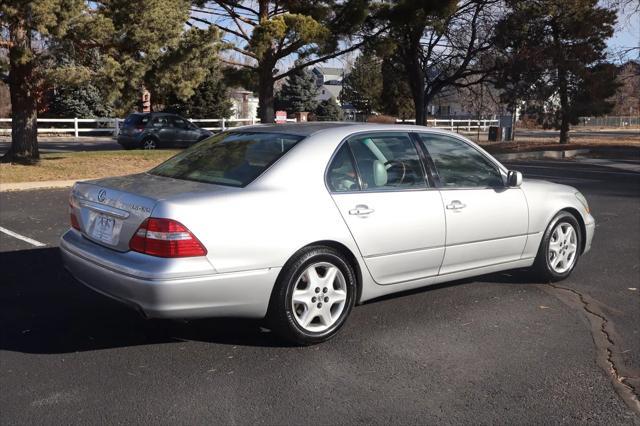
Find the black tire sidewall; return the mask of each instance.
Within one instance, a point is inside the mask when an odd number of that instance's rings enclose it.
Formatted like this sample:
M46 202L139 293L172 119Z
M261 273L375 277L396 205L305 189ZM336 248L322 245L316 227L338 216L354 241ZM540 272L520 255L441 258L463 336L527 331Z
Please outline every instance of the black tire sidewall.
M574 216L568 212L560 212L553 219L545 231L539 253L536 262L538 268L546 278L552 281L557 281L567 278L575 268L579 261L582 241L583 236L578 222ZM574 229L576 236L577 249L574 262L570 269L562 273L557 272L550 266L548 252L553 231L560 222L568 222Z
M272 302L273 316L276 322L276 331L287 339L299 344L313 344L327 340L335 335L342 327L355 303L357 291L355 274L352 267L338 251L329 247L312 247L297 256L294 261L289 264L277 283L277 288ZM320 262L326 262L338 267L345 279L347 288L347 298L344 309L339 318L330 328L321 332L310 332L299 325L294 316L291 298L292 293L301 274L311 265Z

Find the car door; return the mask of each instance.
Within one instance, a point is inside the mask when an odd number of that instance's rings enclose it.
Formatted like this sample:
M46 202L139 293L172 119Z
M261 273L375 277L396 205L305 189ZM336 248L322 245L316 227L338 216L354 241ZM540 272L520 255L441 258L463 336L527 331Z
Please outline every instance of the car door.
M176 137L175 128L166 115L161 115L153 117L151 124L153 134L157 137L159 141L161 146L169 146Z
M174 126L176 130L176 142L183 146L187 146L197 141L200 134L197 128L190 122L178 116L173 116L172 119Z
M446 220L446 250L440 274L445 274L513 261L520 259L526 242L528 229L528 208L524 194L520 188L505 186L506 177L498 165L473 146L462 139L452 136L434 133L420 133L419 137L432 162L445 208Z
M415 142L404 132L370 133L353 136L339 148L327 172L327 186L358 247L373 278L378 284L391 284L419 279L437 275L444 255L445 231L444 210L439 192L427 184L424 166L420 159Z

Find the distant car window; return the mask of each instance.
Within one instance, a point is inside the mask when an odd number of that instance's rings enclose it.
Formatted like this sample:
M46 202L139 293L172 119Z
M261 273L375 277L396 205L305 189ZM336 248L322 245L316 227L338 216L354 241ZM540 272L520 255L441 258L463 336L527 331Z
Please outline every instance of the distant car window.
M158 128L162 128L167 127L169 126L167 118L164 116L161 116L153 118L152 122L152 126Z
M373 134L358 135L348 141L354 155L364 190L379 189L404 189L425 187L426 183L422 165L416 147L407 133L371 133Z
M331 191L336 192L341 192L356 191L360 189L358 183L357 174L349 152L349 148L345 143L336 154L329 168L327 176L328 181L328 185Z
M421 134L420 137L433 160L442 185L446 187L499 187L504 185L502 176L496 165L494 164L478 151L468 144L451 136L432 134Z
M187 129L191 127L190 123L187 121L179 117L171 117L170 120L172 122L174 127L181 129Z
M147 114L131 114L126 117L124 122L124 126L128 126L145 125L148 123L149 119L149 115Z
M151 174L179 179L242 187L250 183L303 138L302 136L274 133L252 132L224 132L197 144L168 160L150 171Z

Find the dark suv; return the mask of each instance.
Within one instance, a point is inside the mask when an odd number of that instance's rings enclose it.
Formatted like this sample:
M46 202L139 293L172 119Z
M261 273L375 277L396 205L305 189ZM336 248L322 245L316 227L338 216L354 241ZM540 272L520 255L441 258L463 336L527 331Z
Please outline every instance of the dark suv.
M145 149L154 149L162 147L184 147L189 146L212 135L211 131L202 129L185 119L175 114L161 113L132 113L127 116L122 126L118 135L117 141L123 148L128 149L138 148Z

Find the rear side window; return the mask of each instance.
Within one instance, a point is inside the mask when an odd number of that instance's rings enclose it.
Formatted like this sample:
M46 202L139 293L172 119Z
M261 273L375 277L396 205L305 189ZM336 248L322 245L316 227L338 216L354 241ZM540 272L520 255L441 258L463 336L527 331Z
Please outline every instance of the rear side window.
M440 181L444 187L476 187L483 188L504 186L502 176L496 165L471 146L460 140L446 135L426 134L421 134L420 137L434 162Z
M415 145L407 133L374 133L355 136L348 141L350 147L353 153L361 179L363 190L390 189L403 189L420 188L426 186L424 171Z
M124 125L127 126L145 125L148 123L149 119L149 115L147 114L130 114L125 118Z
M274 133L252 132L222 133L197 144L168 160L150 171L151 174L179 179L232 186L243 187L251 182L303 138L302 136Z
M357 174L347 145L344 143L335 156L329 168L327 176L329 189L333 192L343 192L356 191L360 189L358 182Z

